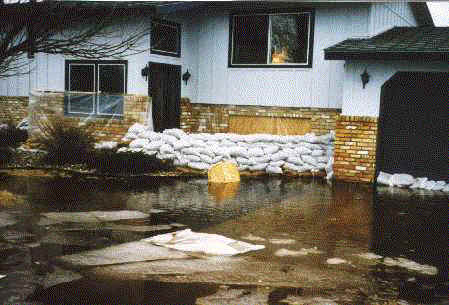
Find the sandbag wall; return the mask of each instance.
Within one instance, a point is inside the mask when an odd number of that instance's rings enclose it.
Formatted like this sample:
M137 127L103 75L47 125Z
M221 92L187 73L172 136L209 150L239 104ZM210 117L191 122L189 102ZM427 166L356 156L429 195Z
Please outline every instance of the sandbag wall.
M167 160L173 160L174 166L187 167L199 170L206 170L220 161L227 160L236 164L240 171L264 171L270 174L281 174L286 170L299 173L325 170L329 179L332 175L333 151L335 136L332 132L325 135L317 136L312 133L300 136L285 136L265 134L259 134L243 135L223 133L210 134L206 133L188 134L180 129L168 129L160 133L152 131L146 126L137 123L130 128L122 141L130 142L129 147L120 148L118 152L126 151L141 152L150 155L155 155L158 159Z

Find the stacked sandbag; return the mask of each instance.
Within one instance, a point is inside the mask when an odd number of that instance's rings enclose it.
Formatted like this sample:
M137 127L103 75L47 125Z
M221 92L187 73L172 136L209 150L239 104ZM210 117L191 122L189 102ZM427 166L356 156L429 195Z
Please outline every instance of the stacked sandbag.
M387 185L393 187L397 187L415 189L422 189L432 191L438 191L449 192L449 184L444 181L436 181L430 180L426 177L413 178L413 176L406 174L392 174L386 173L381 171L377 178L377 184Z
M269 174L281 174L286 170L299 173L306 172L317 172L325 169L330 178L332 174L334 133L318 136L312 133L301 136L286 136L263 134L240 135L229 133L220 133L212 134L206 133L188 134L179 129L167 129L160 133L152 131L146 126L139 124L133 124L122 141L130 141L128 148L121 148L120 151L144 152L149 155L154 155L161 160L172 160L175 166L186 167L201 170L207 170L213 165L221 161L229 161L237 165L239 171L263 171Z

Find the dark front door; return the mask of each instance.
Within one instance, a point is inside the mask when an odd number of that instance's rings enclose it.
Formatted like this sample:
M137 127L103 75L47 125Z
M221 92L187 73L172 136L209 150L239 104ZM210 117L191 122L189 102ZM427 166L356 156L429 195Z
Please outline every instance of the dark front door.
M448 122L449 112L448 102L449 98L449 73L425 72L399 72L384 84L382 88L379 122L379 143L377 161L377 169L390 173L407 173L417 177L427 177L433 180L449 180L449 168L448 156L449 146L449 126Z
M163 64L150 62L149 66L150 70L149 85L149 94L152 98L152 111L154 130L158 132L171 128L180 128L180 103L181 67L176 65Z

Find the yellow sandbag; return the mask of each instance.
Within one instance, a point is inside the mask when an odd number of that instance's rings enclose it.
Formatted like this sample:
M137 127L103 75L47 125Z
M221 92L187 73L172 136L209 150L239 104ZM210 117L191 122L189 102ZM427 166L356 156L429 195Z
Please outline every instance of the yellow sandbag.
M238 169L236 165L230 162L225 161L216 164L211 167L208 171L208 181L212 183L220 183L239 182L240 180L240 175Z

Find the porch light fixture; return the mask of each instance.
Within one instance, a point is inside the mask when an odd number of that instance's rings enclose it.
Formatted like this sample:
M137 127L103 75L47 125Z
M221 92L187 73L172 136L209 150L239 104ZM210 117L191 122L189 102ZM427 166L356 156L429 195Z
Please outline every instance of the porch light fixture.
M366 67L364 71L360 76L361 76L361 80L363 85L363 89L365 89L366 84L369 82L370 76L368 73Z
M191 75L188 70L187 68L187 70L182 76L182 80L185 81L186 86L189 79L191 76Z

